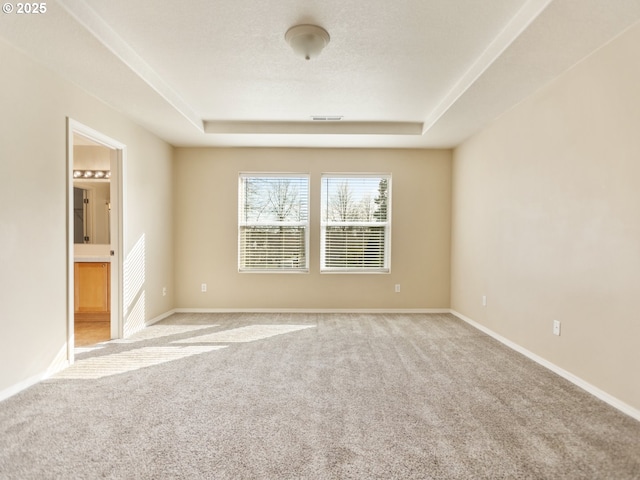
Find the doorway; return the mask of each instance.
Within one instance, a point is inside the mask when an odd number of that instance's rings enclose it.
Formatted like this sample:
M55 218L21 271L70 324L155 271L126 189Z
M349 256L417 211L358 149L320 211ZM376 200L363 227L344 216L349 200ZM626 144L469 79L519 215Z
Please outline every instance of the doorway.
M121 338L123 333L122 316L122 254L122 166L126 151L126 146L72 119L68 119L67 128L67 205L68 306L67 353L69 363L74 363L75 347L83 347L111 339Z

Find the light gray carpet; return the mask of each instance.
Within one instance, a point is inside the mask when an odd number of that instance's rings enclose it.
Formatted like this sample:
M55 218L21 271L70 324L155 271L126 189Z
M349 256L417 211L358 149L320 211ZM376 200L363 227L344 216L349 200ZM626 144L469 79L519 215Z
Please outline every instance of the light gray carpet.
M177 314L123 342L111 342L98 350L78 355L77 364L58 375L0 403L0 479L76 479L110 478L127 479L201 478L230 479L413 479L640 479L640 424L450 315L282 314Z

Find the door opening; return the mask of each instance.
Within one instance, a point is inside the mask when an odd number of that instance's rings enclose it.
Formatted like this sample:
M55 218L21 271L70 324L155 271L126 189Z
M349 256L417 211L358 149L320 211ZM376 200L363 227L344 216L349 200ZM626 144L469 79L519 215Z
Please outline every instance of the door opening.
M75 348L123 337L122 316L122 166L126 151L125 145L69 118L67 134L68 207L67 211L68 245L67 352L69 363L74 363Z

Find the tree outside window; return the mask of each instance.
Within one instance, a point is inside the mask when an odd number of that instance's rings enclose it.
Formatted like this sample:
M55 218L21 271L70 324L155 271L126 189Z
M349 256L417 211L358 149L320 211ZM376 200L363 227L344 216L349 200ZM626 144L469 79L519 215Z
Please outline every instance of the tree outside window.
M327 272L388 272L390 268L390 175L324 175L322 179L322 209L321 270Z
M238 263L239 271L266 271L293 272L308 271L308 225L309 179L305 176L281 174L274 175L260 174L241 174L239 181L239 206Z

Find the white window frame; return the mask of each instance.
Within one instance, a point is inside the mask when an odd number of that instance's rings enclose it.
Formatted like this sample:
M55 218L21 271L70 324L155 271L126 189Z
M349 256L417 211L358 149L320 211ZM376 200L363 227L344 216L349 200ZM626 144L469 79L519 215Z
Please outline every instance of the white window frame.
M238 180L238 269L239 273L308 273L309 269L309 225L310 179L308 174L295 173L251 172L240 172ZM263 178L284 179L289 178L302 179L306 179L306 219L299 221L247 221L243 219L245 200L244 178ZM288 267L284 264L279 267L248 267L242 265L243 259L243 230L247 227L302 227L304 231L304 265L300 265Z
M392 175L389 173L325 173L321 175L321 229L320 262L320 273L388 274L391 270L391 227L392 223L391 219L392 205ZM325 186L325 179L353 179L367 178L386 179L388 183L387 196L387 217L385 222L342 221L344 222L329 221L327 218L327 200ZM379 267L350 266L344 267L327 266L326 247L326 237L327 227L333 226L356 227L384 227L384 254L383 265Z

